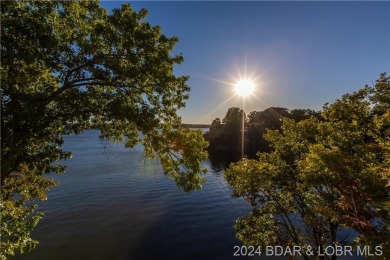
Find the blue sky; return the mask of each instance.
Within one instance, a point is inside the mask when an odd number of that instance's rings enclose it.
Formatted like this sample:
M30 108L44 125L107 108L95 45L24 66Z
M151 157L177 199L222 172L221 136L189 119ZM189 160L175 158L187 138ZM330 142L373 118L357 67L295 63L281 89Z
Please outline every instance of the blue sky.
M233 106L242 107L242 97L234 96L234 81L245 74L255 79L256 91L253 96L245 99L245 112L264 110L271 106L320 110L324 103L333 101L343 94L355 91L367 84L372 86L381 72L390 72L390 2L308 2L251 1L247 2L213 2L197 1L157 2L137 1L130 3L134 9L145 8L150 12L147 19L152 25L159 25L165 35L179 37L179 42L173 53L183 53L185 62L175 68L176 75L189 75L190 97L185 108L179 111L184 123L210 123L217 117L223 118L228 108ZM120 6L122 2L112 2L104 1L100 4L109 10Z

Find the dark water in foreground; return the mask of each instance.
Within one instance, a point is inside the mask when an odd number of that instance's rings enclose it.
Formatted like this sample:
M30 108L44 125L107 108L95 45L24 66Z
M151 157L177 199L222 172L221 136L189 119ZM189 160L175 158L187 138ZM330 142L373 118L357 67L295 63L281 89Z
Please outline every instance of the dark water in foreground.
M158 163L142 160L142 147L127 150L120 144L109 143L106 150L104 144L98 139L99 131L91 129L80 136L65 136L64 149L74 152L73 159L66 162L68 169L65 175L53 177L61 183L49 192L49 200L40 204L40 209L46 214L33 235L41 244L30 254L16 257L15 259L226 259L233 258L233 246L242 244L235 237L233 226L236 219L246 214L251 208L241 199L233 198L221 171L216 173L210 171L207 175L208 181L201 190L187 194L177 188L175 183L162 174ZM210 168L210 162L205 161L204 165Z

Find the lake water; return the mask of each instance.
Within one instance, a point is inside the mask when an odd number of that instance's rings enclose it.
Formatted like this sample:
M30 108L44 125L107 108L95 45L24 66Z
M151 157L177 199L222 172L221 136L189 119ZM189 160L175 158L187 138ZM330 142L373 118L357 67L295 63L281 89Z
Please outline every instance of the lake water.
M201 190L188 194L177 188L174 182L163 175L158 163L142 160L142 148L125 149L123 144L103 143L98 138L99 130L89 130L78 136L65 136L64 150L73 151L73 158L65 162L68 168L64 176L52 175L61 184L51 189L48 200L40 204L40 210L46 214L34 232L32 237L40 241L39 246L30 254L15 257L15 259L189 259L226 259L233 258L233 246L242 244L235 237L233 226L236 219L250 211L249 205L242 199L233 197L221 172L208 171L207 182ZM210 169L210 162L205 160L204 165Z

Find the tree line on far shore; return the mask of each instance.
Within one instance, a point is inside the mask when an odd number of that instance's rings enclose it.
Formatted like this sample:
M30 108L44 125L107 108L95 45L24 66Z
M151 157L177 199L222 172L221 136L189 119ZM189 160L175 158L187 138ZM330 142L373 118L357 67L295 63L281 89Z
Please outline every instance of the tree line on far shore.
M255 158L257 152L269 152L271 149L267 140L262 136L269 130L279 130L281 127L283 122L283 118L288 118L293 120L296 122L313 117L320 119L321 113L310 109L294 109L290 110L282 107L271 107L261 111L253 111L246 115L244 113L244 125L245 133L244 154L250 158ZM242 128L243 110L236 107L230 107L223 119L217 118L213 120L210 126L209 131L204 134L204 138L209 142L209 152L233 152L237 153L241 151L241 140Z

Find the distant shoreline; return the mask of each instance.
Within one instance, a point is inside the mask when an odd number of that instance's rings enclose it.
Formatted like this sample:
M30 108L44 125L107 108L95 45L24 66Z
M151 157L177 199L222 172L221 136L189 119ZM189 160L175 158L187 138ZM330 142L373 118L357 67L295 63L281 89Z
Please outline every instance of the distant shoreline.
M182 124L180 125L184 128L210 128L210 124ZM70 130L72 129L72 125L71 124L67 124L65 128L66 129ZM93 125L88 129L99 129L99 128Z
M208 128L211 126L208 124L182 124L181 126L185 128Z

